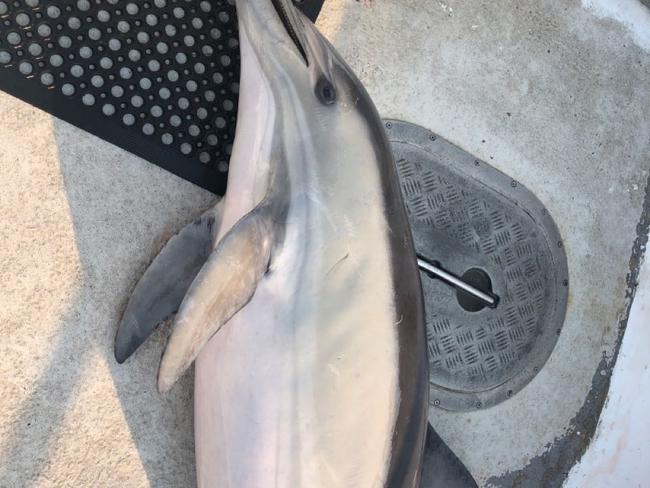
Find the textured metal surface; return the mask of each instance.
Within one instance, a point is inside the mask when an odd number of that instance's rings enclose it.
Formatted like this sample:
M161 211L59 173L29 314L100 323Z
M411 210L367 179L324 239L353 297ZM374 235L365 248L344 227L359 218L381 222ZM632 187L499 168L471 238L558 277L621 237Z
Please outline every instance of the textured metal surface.
M0 88L212 191L222 194L226 186L228 163L235 131L239 81L239 54L237 24L234 0L63 0L0 0ZM323 0L305 0L299 5L315 18Z
M393 149L418 254L441 264L447 270L460 277L472 268L482 270L490 277L493 292L501 298L497 307L472 312L461 308L455 289L422 273L426 307L432 405L451 410L469 410L491 406L512 396L534 377L549 357L560 333L566 309L568 290L568 276L566 258L559 233L546 209L530 191L504 174L423 128L402 121L388 120L385 126Z

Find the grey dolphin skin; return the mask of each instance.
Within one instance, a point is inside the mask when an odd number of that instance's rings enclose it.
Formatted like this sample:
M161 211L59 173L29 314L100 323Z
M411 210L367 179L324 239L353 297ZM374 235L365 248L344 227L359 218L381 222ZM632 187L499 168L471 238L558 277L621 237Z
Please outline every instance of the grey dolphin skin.
M197 478L199 487L303 487L307 488L368 487L412 488L420 485L428 422L428 367L419 272L391 151L374 104L352 71L312 24L286 0L237 0L242 61L239 112L226 196L218 205L172 238L137 285L118 330L115 343L116 360L123 362L163 319L177 311L173 330L159 368L158 389L167 391L195 360L195 427ZM452 455L451 462L474 485L461 463ZM430 448L428 458L439 452Z

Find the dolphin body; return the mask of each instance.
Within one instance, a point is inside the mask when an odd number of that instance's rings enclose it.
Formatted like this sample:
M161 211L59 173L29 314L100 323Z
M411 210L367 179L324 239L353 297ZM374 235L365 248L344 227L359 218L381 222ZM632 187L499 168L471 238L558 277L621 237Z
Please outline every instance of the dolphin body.
M170 240L136 286L116 335L115 358L122 363L164 319L177 311L174 328L159 368L158 389L166 392L195 359L195 426L197 477L199 487L303 487L307 488L368 487L409 488L419 486L427 432L428 374L422 296L416 259L390 147L375 107L356 76L314 26L286 0L237 0L242 64L238 121L226 197Z

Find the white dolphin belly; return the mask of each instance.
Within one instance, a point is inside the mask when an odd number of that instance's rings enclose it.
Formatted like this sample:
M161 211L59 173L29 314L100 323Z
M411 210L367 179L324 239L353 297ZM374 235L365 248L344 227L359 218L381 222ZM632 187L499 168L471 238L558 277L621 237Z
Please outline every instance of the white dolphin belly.
M347 207L346 222L336 222L337 215L325 215L318 204L308 201L288 217L287 236L269 274L260 283L251 302L232 319L227 327L209 342L196 361L195 416L198 479L200 487L373 487L385 484L399 394L398 387L398 357L392 276L386 237L387 227L378 198L372 191L330 195L338 201L327 208Z

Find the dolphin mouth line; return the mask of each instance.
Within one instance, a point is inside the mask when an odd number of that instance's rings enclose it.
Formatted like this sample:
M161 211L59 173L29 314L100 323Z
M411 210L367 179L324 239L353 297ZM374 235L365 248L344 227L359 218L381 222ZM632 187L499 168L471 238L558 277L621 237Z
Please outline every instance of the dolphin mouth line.
M305 61L306 65L309 66L309 60L306 52L300 40L295 27L294 26L283 0L271 0L272 3L285 29L301 55Z

